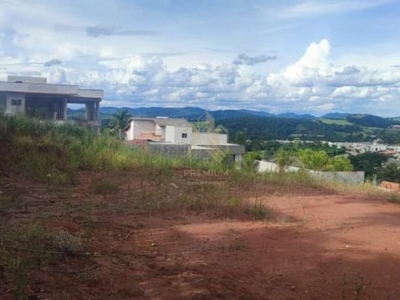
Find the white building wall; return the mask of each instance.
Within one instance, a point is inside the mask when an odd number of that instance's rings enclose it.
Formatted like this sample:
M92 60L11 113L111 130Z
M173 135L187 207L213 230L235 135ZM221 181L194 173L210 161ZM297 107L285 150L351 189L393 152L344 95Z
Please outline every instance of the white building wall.
M170 143L177 144L191 144L192 138L192 127L186 127L170 126L166 126L165 129L165 141Z
M155 133L156 135L160 135L164 137L165 135L165 129L157 124L155 124ZM164 132L164 136L163 134Z
M171 143L175 143L175 128L172 126L166 126L164 130L165 134L165 142Z
M127 132L126 133L126 139L129 140L133 140L134 138L134 132L133 121L130 121L130 126Z
M371 151L374 152L383 151L387 150L387 145L381 144L374 144L370 147L372 148Z

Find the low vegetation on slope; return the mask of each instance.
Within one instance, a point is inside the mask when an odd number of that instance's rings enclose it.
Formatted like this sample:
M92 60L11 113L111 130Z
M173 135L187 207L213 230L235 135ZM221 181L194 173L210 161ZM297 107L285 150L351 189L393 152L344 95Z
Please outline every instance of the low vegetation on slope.
M168 172L177 161L160 156L151 155L145 151L136 151L111 136L98 134L89 128L76 126L68 124L62 125L54 125L53 123L19 117L0 116L0 135L2 147L7 149L2 149L3 167L11 171L15 171L37 180L43 180L55 183L74 183L79 170L132 170L138 167L147 167L157 172Z

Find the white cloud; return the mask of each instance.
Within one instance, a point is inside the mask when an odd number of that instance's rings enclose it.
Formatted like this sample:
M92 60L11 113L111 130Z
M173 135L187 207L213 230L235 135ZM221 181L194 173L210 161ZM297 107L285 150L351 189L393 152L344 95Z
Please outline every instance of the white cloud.
M35 1L7 0L0 11L0 79L5 79L8 74L46 75L51 82L67 82L105 90L105 103L128 106L171 105L177 106L194 105L211 109L216 107L265 109L275 113L287 111L319 113L331 110L392 114L400 113L385 107L397 107L396 101L400 95L400 68L389 67L400 64L397 39L382 35L373 37L382 42L373 45L353 44L353 40L346 40L343 28L353 28L354 12L364 11L371 24L376 22L371 8L396 3L390 0L321 1L295 0L286 2L253 0L250 4L228 4L224 1L216 2L212 9L199 2L195 11L190 1L187 5L177 6L171 0L159 6L137 0L100 3L93 0L81 1ZM396 18L386 15L385 20L396 23ZM267 19L264 11L269 11Z
M394 0L354 0L350 1L344 0L337 0L333 1L329 0L304 0L292 6L288 6L284 11L283 16L288 17L305 17L317 15L323 15L335 13L343 13L360 10L368 9L384 5L391 2L394 2Z
M58 64L59 60L49 60L48 63L54 61L58 63L47 69L43 64L35 63L24 65L24 73L49 77L49 82L73 83L86 87L101 88L105 90L107 105L112 105L112 101L130 106L167 105L179 106L194 105L211 109L229 104L231 108L248 108L267 109L273 112L281 112L290 109L297 112L308 112L320 114L333 110L351 109L357 105L365 109L373 109L372 105L378 103L393 104L399 94L400 78L400 70L395 68L382 72L353 65L337 66L330 61L330 42L326 39L311 43L299 60L283 68L280 72L267 75L255 74L250 67L226 63L219 65L202 64L192 68L181 68L175 71L169 69L158 55L150 57L137 55L125 58L103 60L98 56L98 67L84 72L77 68L68 68ZM15 73L25 62L17 59L4 58L0 62L0 67L6 60L8 73ZM4 79L6 73L0 69Z
M330 74L331 68L328 60L330 53L330 45L328 40L324 39L318 43L311 43L302 57L296 62L286 67L284 70L277 74L270 74L268 77L268 83L273 86L275 85L286 86L312 86L319 83L325 77Z

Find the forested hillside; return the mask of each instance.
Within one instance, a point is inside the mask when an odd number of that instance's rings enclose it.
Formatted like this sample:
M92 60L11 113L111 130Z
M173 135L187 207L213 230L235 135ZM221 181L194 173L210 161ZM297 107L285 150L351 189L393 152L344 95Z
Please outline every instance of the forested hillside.
M228 131L231 141L238 142L245 140L251 140L255 142L278 139L286 139L321 140L337 142L366 142L379 138L384 142L391 144L400 143L400 131L391 127L395 125L400 125L400 120L393 118L386 118L364 114L331 113L318 118L313 115L289 113L276 115L266 112L241 109L242 110L217 110L208 112L215 120L216 125L223 125ZM126 110L131 116L142 117L153 117L162 116L174 118L184 118L193 122L205 118L207 111L203 109L194 107L172 108L153 107L129 108L102 107L99 112L103 128L107 128L112 120L112 115L121 110ZM73 110L69 109L69 119L79 118L83 114L83 110Z

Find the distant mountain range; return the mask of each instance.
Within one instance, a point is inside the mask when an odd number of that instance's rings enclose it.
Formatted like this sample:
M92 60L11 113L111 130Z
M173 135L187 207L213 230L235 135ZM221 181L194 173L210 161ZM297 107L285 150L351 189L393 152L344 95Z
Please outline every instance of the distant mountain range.
M155 107L126 108L106 107L100 107L100 119L103 127L110 126L110 121L113 117L112 115L125 108L133 117L159 117L184 118L191 122L199 120L205 120L207 112L215 118L215 125L222 125L229 133L231 141L235 141L237 136L243 136L247 139L256 141L279 140L298 138L312 140L324 140L342 142L371 142L378 137L389 144L400 144L400 137L398 127L400 123L400 118L387 118L365 114L354 114L334 112L318 117L308 114L285 113L277 114L272 114L268 112L242 109L238 110L219 110L209 111L196 107L171 108ZM84 109L68 109L68 119L81 119L84 115Z
M305 120L310 120L319 119L315 116L310 114L282 113L278 114L272 114L267 112L261 111L243 109L237 110L217 110L209 111L195 107L172 108L154 107L147 107L133 108L125 107L121 108L111 107L100 107L100 114L109 115L116 113L118 110L125 109L133 116L138 117L154 117L161 116L173 118L184 118L190 120L196 120L204 117L207 111L216 119L236 118L256 116L259 117L271 117L292 119ZM330 113L319 118L340 119L344 119L351 114L341 113Z
M120 108L114 107L100 107L100 114L102 119L108 119L109 116L123 109L127 110L132 116L139 117L157 117L184 118L190 121L193 121L204 118L207 112L217 120L236 118L253 117L262 117L277 118L301 120L314 120L319 119L342 120L347 120L350 116L357 115L355 114L334 112L326 114L320 117L309 114L297 114L292 112L276 114L272 114L268 112L244 109L236 110L226 109L228 110L206 110L201 108L195 107L170 108L160 107L146 107L134 108L124 107ZM74 110L69 108L69 114L74 114L84 109ZM395 120L396 118L386 118Z

